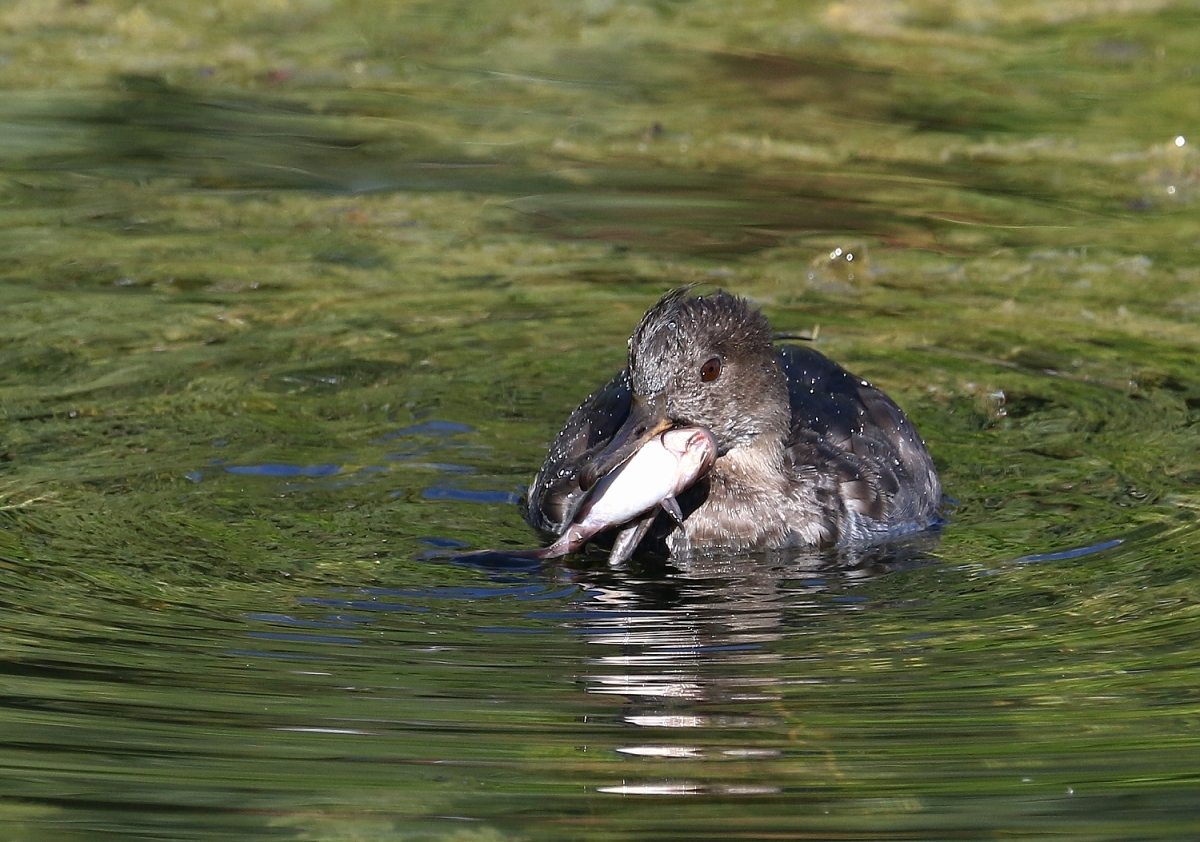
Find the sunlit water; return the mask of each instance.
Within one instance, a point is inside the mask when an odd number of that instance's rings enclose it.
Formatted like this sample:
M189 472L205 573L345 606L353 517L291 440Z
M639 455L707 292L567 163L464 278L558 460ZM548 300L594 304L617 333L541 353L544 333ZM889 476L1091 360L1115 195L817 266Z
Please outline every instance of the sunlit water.
M0 414L0 839L406 839L1184 839L1200 835L1200 555L1198 170L1200 32L1190 3L884 4L467 4L453 8L327 2L137 4L20 2L0 10ZM504 553L536 543L516 505L565 415L621 365L627 334L661 291L683 283L722 285L763 305L776 329L815 337L816 347L893 394L928 440L949 495L943 532L860 559L829 554L637 560L611 571L600 553L547 564Z

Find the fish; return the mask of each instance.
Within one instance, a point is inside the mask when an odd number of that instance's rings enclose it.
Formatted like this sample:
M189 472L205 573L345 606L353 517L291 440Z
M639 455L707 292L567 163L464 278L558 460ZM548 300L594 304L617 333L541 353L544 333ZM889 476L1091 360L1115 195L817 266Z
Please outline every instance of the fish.
M711 467L717 456L716 438L709 430L699 427L682 427L668 430L650 439L627 460L598 481L570 524L553 544L537 552L538 558L555 558L579 551L592 537L610 528L621 527L609 559L611 565L620 564L628 558L645 535L660 508L681 524L684 519L675 496L695 483Z

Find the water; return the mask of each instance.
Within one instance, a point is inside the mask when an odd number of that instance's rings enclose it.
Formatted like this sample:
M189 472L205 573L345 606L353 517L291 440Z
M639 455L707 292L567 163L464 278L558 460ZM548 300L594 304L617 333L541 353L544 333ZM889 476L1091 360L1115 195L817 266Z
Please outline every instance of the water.
M1192 3L543 4L117 3L23 3L0 9L0 413L0 838L17 840L803 838L888 839L1180 839L1200 833L1200 613L1197 608L1198 215L1197 7ZM462 553L533 545L515 504L568 411L622 364L625 337L658 293L682 283L720 284L761 304L777 329L816 335L816 347L895 396L928 440L952 502L942 537L854 563L828 556L711 558L677 566L650 558L611 572L600 554L552 564Z

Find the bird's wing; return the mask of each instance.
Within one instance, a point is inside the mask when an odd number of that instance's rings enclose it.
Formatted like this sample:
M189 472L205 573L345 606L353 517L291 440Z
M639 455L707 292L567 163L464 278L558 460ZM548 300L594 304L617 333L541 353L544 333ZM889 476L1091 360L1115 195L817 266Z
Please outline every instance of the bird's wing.
M940 500L940 489L930 457L912 423L886 394L810 348L783 345L779 350L781 365L787 377L792 417L789 451L797 470L803 472L807 466L820 466L820 474L827 478L824 488L827 506L841 513L842 530L885 531L929 516Z
M557 537L573 519L586 494L580 487L579 473L592 457L608 444L629 415L632 397L628 371L623 369L606 384L595 391L573 412L551 446L545 460L530 489L522 513L528 523L540 532Z

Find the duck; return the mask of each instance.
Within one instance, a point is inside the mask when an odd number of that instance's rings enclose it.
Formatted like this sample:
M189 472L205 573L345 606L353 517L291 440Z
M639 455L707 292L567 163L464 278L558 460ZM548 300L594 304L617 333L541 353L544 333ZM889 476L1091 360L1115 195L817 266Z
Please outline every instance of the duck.
M678 496L675 517L656 510L632 524L615 524L606 537L613 543L612 564L625 562L639 546L675 557L698 553L867 547L938 526L942 496L940 480L928 447L904 412L883 391L807 346L777 343L766 317L744 298L721 290L705 295L686 287L667 292L645 313L628 340L628 364L572 411L551 445L521 507L525 520L548 540L561 538L596 485L662 432L685 427L706 429L715 440L716 454L706 472Z

